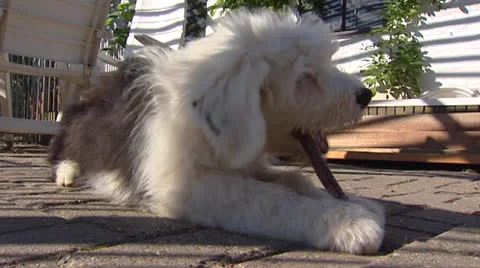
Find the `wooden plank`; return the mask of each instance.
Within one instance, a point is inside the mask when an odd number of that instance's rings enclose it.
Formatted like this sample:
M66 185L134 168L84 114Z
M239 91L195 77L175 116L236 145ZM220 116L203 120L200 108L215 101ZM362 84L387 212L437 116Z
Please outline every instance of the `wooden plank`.
M472 150L458 149L430 149L410 148L337 148L332 151L353 151L357 152L380 153L417 153L440 154L450 154L467 153L471 153L475 154L480 152L470 151Z
M461 149L472 148L480 148L480 131L457 131L453 132L439 131L409 131L409 129L403 128L397 128L398 132L389 132L385 133L373 132L363 132L341 133L328 136L330 148L431 148L457 148Z
M21 0L9 1L6 19L3 23L1 48L2 52L13 54L54 60L87 65L94 65L96 56L90 59L90 54L98 51L99 37L103 31L104 23L108 11L109 1L103 0L99 1L91 0L86 1L46 0L41 1Z
M99 52L97 56L99 60L100 60L105 63L115 66L118 66L120 62L120 60L118 60L102 52Z
M4 117L0 116L0 133L12 133L31 134L54 135L56 134L59 126L57 122L52 121L36 120L25 119L8 117Z
M428 114L415 114L399 116L365 116L356 128L330 134L328 138L331 150L326 156L330 159L345 159L387 161L399 161L433 163L470 164L480 164L480 112L467 113L463 112L454 113ZM417 108L434 110L438 107L414 107L415 113Z
M473 112L469 113L454 113L432 114L421 114L398 116L365 116L354 129L340 132L342 133L349 132L396 132L400 130L417 131L480 131L480 112Z
M0 72L7 72L38 76L56 77L78 83L85 83L86 76L84 72L80 71L70 71L61 69L53 68L39 68L31 66L2 61L0 61Z
M169 52L174 50L171 48L166 44L157 40L154 38L145 34L137 34L133 37L137 40L142 44L146 46L157 46L161 48L166 52Z
M61 21L65 21L78 24L85 24L88 26L92 16L93 11L97 8L102 8L104 0L52 0L33 1L29 0L15 0L10 2L9 9L13 9L14 11L29 12L33 16L43 16L55 19Z
M388 161L418 162L425 163L436 163L459 164L467 164L480 165L480 153L472 153L462 152L442 154L443 153L422 153L400 152L388 153L390 152L371 152L348 150L330 150L326 156L327 159L358 160Z

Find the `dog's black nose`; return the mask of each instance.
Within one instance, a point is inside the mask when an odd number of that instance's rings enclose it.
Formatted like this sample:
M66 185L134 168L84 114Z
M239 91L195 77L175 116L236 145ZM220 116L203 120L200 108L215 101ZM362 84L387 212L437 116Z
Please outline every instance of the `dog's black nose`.
M372 96L372 92L368 89L364 89L366 88L359 90L357 93L356 102L360 105L362 109L366 107L369 103L371 100Z

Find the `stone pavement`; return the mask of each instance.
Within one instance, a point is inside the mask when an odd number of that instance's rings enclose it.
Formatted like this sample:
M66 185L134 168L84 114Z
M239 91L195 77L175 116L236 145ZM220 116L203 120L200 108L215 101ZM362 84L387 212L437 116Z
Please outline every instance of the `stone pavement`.
M301 245L258 237L247 236L214 229L207 229L187 223L156 217L148 212L114 205L82 189L60 189L51 181L49 168L44 160L44 154L35 153L19 154L5 154L0 154L0 267L217 267L221 266L238 267L480 267L480 177L477 173L464 171L416 170L403 170L399 169L331 164L332 170L345 191L376 199L383 203L388 212L386 237L380 253L373 256L360 256L318 251ZM303 168L304 173L315 176L311 168ZM291 169L296 167L283 166L279 168Z

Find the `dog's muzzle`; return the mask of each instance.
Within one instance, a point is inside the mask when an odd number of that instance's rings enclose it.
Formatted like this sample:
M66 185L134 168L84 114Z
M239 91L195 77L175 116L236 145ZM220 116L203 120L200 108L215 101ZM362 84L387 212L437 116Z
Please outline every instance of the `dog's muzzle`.
M325 134L321 131L314 134L308 134L298 130L294 130L292 134L300 143L307 154L311 162L317 176L325 187L326 191L336 198L343 199L348 199L348 198L334 177L325 160L322 155L328 153L328 143ZM356 92L356 101L359 106L360 104L361 109L365 109L372 99L372 93L369 89L363 88Z

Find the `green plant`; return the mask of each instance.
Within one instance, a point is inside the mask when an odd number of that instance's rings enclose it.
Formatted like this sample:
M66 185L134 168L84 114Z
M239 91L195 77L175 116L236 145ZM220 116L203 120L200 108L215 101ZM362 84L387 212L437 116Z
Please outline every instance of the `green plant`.
M185 22L183 35L183 41L181 45L182 47L188 42L195 39L199 38L204 37L206 33L208 12L207 5L207 0L185 0L185 7L186 11L185 16Z
M211 15L213 15L220 9L223 14L227 10L232 10L240 7L255 8L262 7L266 7L271 9L278 10L288 7L296 7L298 12L301 14L310 11L316 12L320 15L323 10L325 0L217 0L214 5L211 6Z
M129 0L131 1L120 3L114 3L113 0L111 5L110 12L106 20L105 25L106 28L113 33L113 37L108 40L108 46L102 49L103 50L108 52L111 54L116 54L121 49L126 47L126 44L129 33L132 20L135 13L135 8L136 0Z
M291 4L291 0L217 0L214 5L211 6L211 14L214 15L218 9L221 9L221 12L224 12L229 9L231 10L236 9L240 7L254 8L259 7L266 7L274 9L280 9Z
M441 8L445 0L398 0L388 2L382 13L385 22L384 26L372 31L373 34L388 37L374 43L373 48L379 49L369 59L370 64L367 68L361 71L362 75L366 77L364 81L366 85L370 87L374 94L377 92L388 93L395 98L413 98L420 94L422 90L419 85L419 78L430 70L430 65L427 61L427 52L421 50L422 45L418 39L423 37L418 30L418 26L425 24L427 18L425 14L432 16Z

